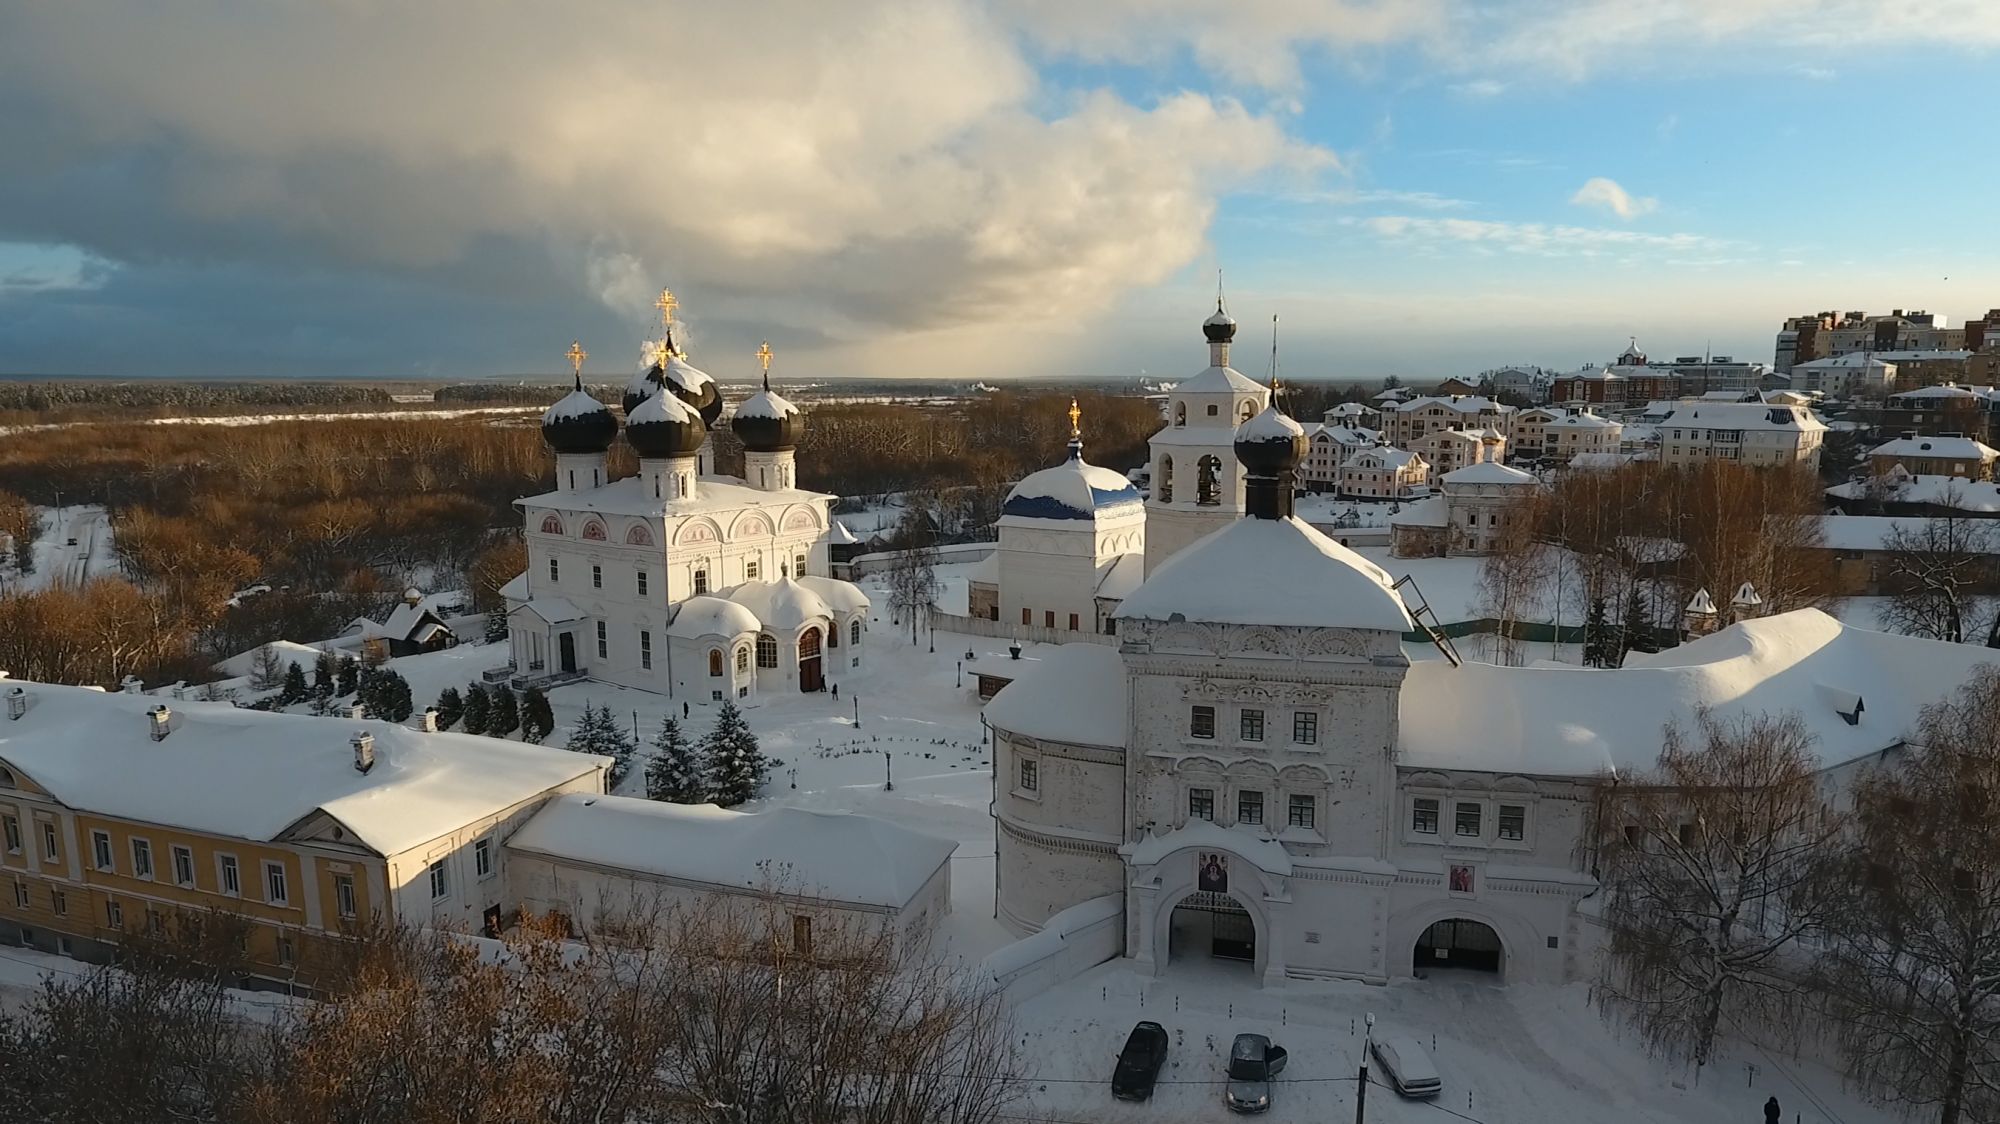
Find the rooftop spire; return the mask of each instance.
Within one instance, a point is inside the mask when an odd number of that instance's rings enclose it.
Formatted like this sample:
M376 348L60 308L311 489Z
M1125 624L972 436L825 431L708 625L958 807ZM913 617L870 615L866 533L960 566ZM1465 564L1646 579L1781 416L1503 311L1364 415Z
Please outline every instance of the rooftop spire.
M565 354L572 364L575 388L581 391L580 369L583 362L589 355L581 346L579 341L573 340L570 348Z
M1226 312L1224 299L1223 276L1222 268L1218 268L1216 272L1217 282L1217 310L1219 313Z
M1280 387L1278 375L1278 350L1277 333L1279 316L1275 313L1272 318L1272 339L1269 378L1269 384L1272 394L1271 405L1276 406L1276 397Z
M1080 432L1080 422L1081 412L1076 398L1073 396L1067 413L1071 424L1071 432L1068 445L1071 460L1081 460L1082 443Z
M672 331L674 320L674 314L678 307L678 300L669 288L663 288L653 306L660 310L663 333L659 363L664 368L667 359L674 354Z
M770 390L768 378L768 373L774 353L767 340L762 342L756 353L760 361L762 369L762 389L767 392Z

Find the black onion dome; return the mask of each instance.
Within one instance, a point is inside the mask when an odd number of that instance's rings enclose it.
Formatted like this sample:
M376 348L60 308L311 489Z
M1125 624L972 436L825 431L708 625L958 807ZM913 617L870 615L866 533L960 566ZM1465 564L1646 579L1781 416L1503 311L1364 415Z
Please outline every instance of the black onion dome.
M639 457L649 459L688 457L697 453L707 436L707 428L698 413L674 396L656 391L628 413L625 431L627 442Z
M757 452L775 452L794 449L803 430L802 416L796 406L769 389L767 379L764 389L744 400L737 408L730 424L746 450Z
M619 428L617 420L607 406L583 389L579 375L574 390L549 408L543 416L541 423L542 436L551 449L559 454L600 454L606 452L616 438Z
M1219 302L1216 311L1203 322L1203 334L1210 343L1226 343L1232 341L1237 329L1237 323L1224 309Z
M1302 426L1272 406L1241 424L1234 436L1234 451L1250 476L1275 476L1292 474L1307 454L1307 443Z
M628 383L623 394L622 404L625 415L629 419L635 410L663 386L663 369L658 363L654 363Z
M724 403L712 378L676 355L668 359L667 367L662 374L662 384L683 402L698 411L705 425L713 425L723 412Z

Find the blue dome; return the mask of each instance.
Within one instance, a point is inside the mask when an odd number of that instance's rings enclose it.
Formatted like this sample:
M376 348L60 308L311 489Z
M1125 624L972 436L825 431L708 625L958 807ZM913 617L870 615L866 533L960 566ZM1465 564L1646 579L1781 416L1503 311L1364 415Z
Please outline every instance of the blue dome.
M1003 504L1001 515L1043 519L1090 520L1104 514L1139 508L1143 502L1138 492L1124 476L1110 469L1090 465L1082 460L1080 447L1072 446L1071 456L1063 464L1032 473L1017 484Z

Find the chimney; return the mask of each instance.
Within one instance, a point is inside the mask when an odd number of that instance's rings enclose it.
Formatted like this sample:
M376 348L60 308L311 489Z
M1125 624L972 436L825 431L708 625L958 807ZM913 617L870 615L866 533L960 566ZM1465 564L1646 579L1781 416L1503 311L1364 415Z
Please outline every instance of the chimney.
M427 706L420 717L420 727L423 732L430 733L438 733L439 725L439 709L435 706Z
M123 693L136 695L143 693L143 682L138 676L128 676L121 681L121 689Z
M6 695L6 709L9 720L19 720L26 714L28 698L24 688L17 686L10 689Z
M355 732L351 740L354 757L354 766L358 772L365 774L371 770L375 762L374 739L372 734L364 730Z
M171 731L171 724L172 711L162 703L148 710L149 726L149 735L154 742L163 741Z
M347 705L345 716L352 719L361 719L366 717L366 710L365 705L359 702L355 702Z

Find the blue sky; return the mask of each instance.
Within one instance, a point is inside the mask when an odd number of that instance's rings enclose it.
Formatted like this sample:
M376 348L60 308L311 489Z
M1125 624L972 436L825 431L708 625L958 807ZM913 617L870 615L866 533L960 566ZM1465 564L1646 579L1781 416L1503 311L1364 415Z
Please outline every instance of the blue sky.
M272 5L215 0L170 13L127 0L120 18L55 4L0 14L0 373L475 376L554 371L570 338L582 337L607 376L631 365L661 284L678 291L695 360L724 377L749 375L755 343L771 338L792 377L1182 375L1203 359L1196 331L1219 267L1262 356L1271 314L1282 317L1284 368L1295 376L1440 377L1516 361L1568 366L1610 357L1630 334L1655 355L1713 351L1766 360L1780 318L1819 309L1927 308L1956 322L2000 305L2000 231L1988 201L2000 164L1980 114L2000 101L1999 34L1979 0L1657 0L1640 8L1614 0L1245 0L1241 3L861 0L841 8L778 0L738 8L593 0L563 6L496 0L470 25L457 5Z

